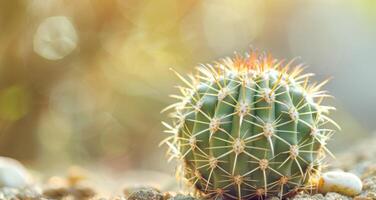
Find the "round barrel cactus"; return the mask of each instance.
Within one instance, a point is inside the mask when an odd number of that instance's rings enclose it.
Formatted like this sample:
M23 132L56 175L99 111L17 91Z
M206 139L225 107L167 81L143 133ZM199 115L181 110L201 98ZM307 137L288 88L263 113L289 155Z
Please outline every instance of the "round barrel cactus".
M329 124L338 125L326 115L333 107L321 105L323 98L328 97L327 92L319 89L326 83L310 83L309 78L313 74L302 74L302 65L291 67L293 61L286 63L276 60L269 55L252 52L244 56L237 55L234 59L228 58L210 65L203 65L198 67L196 75L191 75L186 78L176 73L187 86L178 86L182 95L171 95L179 101L165 109L172 109L172 124L163 123L167 128L166 132L174 134L163 141L169 146L170 157L180 160L183 177L201 194L211 198L240 199L262 198L271 195L283 197L299 190L315 190L315 184L314 179L319 175L323 160L326 154L330 153L325 146L327 141L334 132Z

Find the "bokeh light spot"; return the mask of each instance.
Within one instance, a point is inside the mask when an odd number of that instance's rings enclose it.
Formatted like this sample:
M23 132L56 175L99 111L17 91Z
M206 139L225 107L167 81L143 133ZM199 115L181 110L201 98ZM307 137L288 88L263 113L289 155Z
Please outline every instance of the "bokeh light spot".
M30 107L30 99L29 94L25 88L21 86L16 85L7 88L1 91L0 92L0 118L5 120L14 121L18 120L25 116L28 112Z
M63 58L71 53L77 46L78 38L76 31L74 27L68 18L64 16L53 16L45 19L39 26L34 36L33 47L35 52L42 57L49 60L58 60Z

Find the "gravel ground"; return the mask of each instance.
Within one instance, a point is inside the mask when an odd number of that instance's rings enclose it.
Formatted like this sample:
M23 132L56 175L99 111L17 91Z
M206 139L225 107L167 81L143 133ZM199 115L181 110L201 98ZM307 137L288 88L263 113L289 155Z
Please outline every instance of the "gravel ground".
M87 186L80 184L79 177L71 177L65 180L65 184L51 185L36 187L27 187L23 189L18 189L6 187L0 188L0 200L48 200L52 199L71 200L83 200L87 199L94 200L175 200L197 200L193 197L188 195L179 194L173 195L169 193L160 191L151 187L125 188L119 195L108 198L99 197L99 196L93 187ZM363 183L363 190L358 196L352 197L345 196L337 193L331 192L324 194L316 194L312 195L306 194L299 194L288 200L376 200L376 137L373 137L352 146L345 152L338 155L336 160L332 163L330 163L328 170L332 170L339 169L353 173L360 177ZM266 200L280 200L276 197L270 197Z

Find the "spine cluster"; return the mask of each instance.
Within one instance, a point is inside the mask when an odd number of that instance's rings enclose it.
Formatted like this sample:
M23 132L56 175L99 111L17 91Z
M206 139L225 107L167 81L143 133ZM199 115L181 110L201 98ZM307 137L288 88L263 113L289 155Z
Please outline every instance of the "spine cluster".
M173 124L162 123L167 127L166 132L173 134L164 141L168 146L171 159L176 158L182 163L183 175L194 188L202 194L213 198L240 199L260 198L271 195L285 196L289 193L304 189L314 189L313 178L319 174L323 159L329 151L325 146L327 141L334 132L328 124L338 125L326 115L333 107L321 105L324 98L329 96L327 92L319 90L326 82L318 84L310 84L309 79L313 74L302 74L302 66L296 66L290 71L291 62L286 64L263 54L253 52L245 57L237 56L233 59L228 58L212 65L203 65L198 67L196 76L190 75L187 79L178 74L187 87L178 87L182 95L171 95L179 101L166 109L172 109Z

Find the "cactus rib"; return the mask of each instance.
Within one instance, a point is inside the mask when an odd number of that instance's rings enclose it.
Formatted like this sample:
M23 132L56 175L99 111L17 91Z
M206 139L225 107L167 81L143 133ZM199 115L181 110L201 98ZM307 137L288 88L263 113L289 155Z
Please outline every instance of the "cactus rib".
M327 125L331 123L337 126L334 121L329 118L328 114L332 107L321 105L323 98L330 96L325 92L319 89L325 84L310 84L309 79L313 74L302 74L302 66L297 66L290 70L292 62L286 64L267 55L253 51L243 57L238 55L233 59L227 58L212 65L203 65L197 68L197 76L189 76L189 80L178 74L179 78L185 83L187 87L179 86L181 96L173 95L180 101L167 108L173 110L170 115L173 119L171 125L164 123L167 128L166 132L174 134L164 141L169 147L170 158L177 158L182 164L183 177L201 194L213 198L238 199L246 199L274 195L282 197L297 190L314 189L315 184L312 180L319 175L322 166L322 162L329 150L325 146L327 141L334 132L334 128Z

